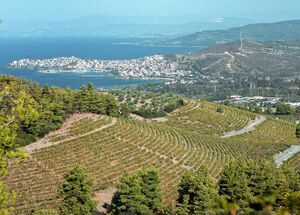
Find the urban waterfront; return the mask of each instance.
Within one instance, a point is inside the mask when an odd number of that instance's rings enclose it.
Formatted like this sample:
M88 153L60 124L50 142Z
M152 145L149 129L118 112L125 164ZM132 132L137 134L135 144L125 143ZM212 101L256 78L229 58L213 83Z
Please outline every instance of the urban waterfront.
M1 74L7 74L25 78L36 81L42 85L46 83L56 86L78 88L82 85L91 82L98 88L115 88L140 84L154 83L161 82L161 79L149 79L121 78L108 76L103 73L95 73L91 72L82 74L80 73L54 73L56 74L41 73L34 69L30 70L11 70L6 67L9 63L15 60L19 60L24 58L35 59L45 59L59 57L68 57L75 56L83 59L87 59L91 60L95 59L104 60L125 60L141 58L158 54L188 52L197 50L200 48L190 47L182 47L148 46L125 44L119 44L123 40L111 39L75 38L55 39L38 39L19 38L15 39L0 39L0 62Z

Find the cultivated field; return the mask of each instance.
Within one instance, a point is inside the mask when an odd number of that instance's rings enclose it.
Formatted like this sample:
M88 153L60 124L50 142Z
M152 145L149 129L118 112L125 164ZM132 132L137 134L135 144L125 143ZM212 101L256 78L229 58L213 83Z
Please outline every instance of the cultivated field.
M63 179L63 175L79 163L85 165L87 171L94 184L93 189L96 192L106 188L112 188L125 172L135 172L145 167L155 166L159 169L162 180L161 186L164 193L164 203L171 203L176 200L177 192L176 188L182 174L186 171L192 169L197 169L202 165L206 165L212 174L217 177L224 164L230 160L271 159L277 153L286 149L291 145L299 143L295 135L295 126L289 122L268 118L250 132L227 138L221 138L225 133L233 130L237 131L243 129L250 121L255 119L257 115L231 107L222 106L222 114L216 110L221 105L205 102L187 101L187 104L170 115L167 122L136 121L129 119L114 119L104 116L93 117L87 116L76 120L62 131L53 133L43 140L49 147L39 147L37 151L31 150L30 159L18 165L11 165L5 180L9 188L17 192L16 214L29 214L32 210L44 208L56 208L58 203L57 190ZM299 156L298 156L288 161L293 165L299 165Z

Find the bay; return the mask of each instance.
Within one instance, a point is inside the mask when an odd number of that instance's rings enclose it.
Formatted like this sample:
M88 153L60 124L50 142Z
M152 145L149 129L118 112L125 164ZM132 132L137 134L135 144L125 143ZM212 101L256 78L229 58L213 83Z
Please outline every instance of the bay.
M78 73L57 73L51 74L45 73L41 73L35 70L11 70L6 68L6 65L12 61L25 58L36 59L46 59L58 57L69 57L73 56L85 59L110 60L120 60L140 58L157 54L172 53L177 53L194 51L200 49L195 47L183 47L149 46L127 44L125 40L109 38L50 38L0 38L0 74L7 74L25 78L38 82L41 85L48 84L52 86L79 88L83 85L92 82L96 88L116 88L132 86L140 84L155 83L161 82L164 80L154 79L127 79L107 76L106 74L89 72L84 74Z

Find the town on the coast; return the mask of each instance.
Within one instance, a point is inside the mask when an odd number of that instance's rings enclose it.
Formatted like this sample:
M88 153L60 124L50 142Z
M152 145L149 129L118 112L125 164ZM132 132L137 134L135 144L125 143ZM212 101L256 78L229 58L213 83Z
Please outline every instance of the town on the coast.
M126 78L173 78L178 77L185 76L191 73L191 71L178 68L178 63L169 61L165 59L163 55L155 55L138 59L124 60L96 60L82 59L75 57L62 57L50 59L23 59L16 61L11 62L8 67L15 69L34 69L38 70L42 72L52 73L63 72L77 72L81 73L90 72L104 72L109 74Z

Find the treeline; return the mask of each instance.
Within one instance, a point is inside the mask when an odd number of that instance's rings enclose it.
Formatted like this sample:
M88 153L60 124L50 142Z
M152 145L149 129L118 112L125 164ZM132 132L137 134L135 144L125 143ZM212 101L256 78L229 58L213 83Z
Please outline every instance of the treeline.
M163 117L184 105L184 101L181 96L169 93L165 94L157 94L149 92L129 90L115 90L111 92L118 100L121 104L121 110L124 109L122 113L126 113L127 109L128 114L133 113L147 119Z
M148 108L140 108L140 109L133 111L133 113L147 119L151 119L156 118L164 117L166 116L166 112L162 111L164 110L160 110L154 109L152 110Z
M279 102L275 104L263 104L265 103L258 104L254 102L252 103L239 104L235 104L231 102L227 100L221 103L227 106L233 106L239 108L239 109L248 111L259 114L263 114L272 115L280 118L289 120L294 122L300 119L300 106L296 107L292 107L291 105L283 103L284 102Z
M184 104L184 103L183 99L179 99L166 104L161 108L153 108L155 109L146 108L142 107L137 110L133 111L133 113L138 115L144 118L155 118L164 117L168 114L166 113L170 113L183 106Z
M162 196L159 186L159 178L158 173L154 170L143 171L135 175L130 176L126 175L122 178L118 186L118 191L115 193L112 204L111 214L152 214L165 215L216 214L273 214L271 213L299 214L300 210L300 173L288 168L278 168L272 163L267 161L261 162L250 161L249 163L231 162L225 166L217 181L211 176L206 168L201 168L195 172L187 172L181 179L178 189L178 197L175 206L162 206L161 202Z
M152 92L157 93L172 93L181 95L187 97L201 99L205 99L213 101L217 101L224 100L232 95L251 96L255 95L257 96L272 97L276 97L280 95L284 98L292 98L296 100L296 101L300 101L300 89L296 90L294 86L299 86L300 82L299 78L294 81L296 82L288 83L285 80L286 73L285 75L280 74L274 75L279 77L273 77L271 81L264 81L266 76L257 76L255 80L253 80L252 76L246 75L245 76L246 72L239 74L234 73L234 76L223 74L224 79L221 79L211 74L203 74L202 71L194 71L193 78L186 77L186 81L193 81L193 83L189 84L177 82L176 83L167 85L163 83L159 83L143 85L137 86L137 90ZM208 76L212 80L218 79L218 83L206 81L208 80L202 76ZM250 89L251 79L256 85L256 89ZM295 77L295 74L291 74L290 77Z
M153 168L142 170L135 174L125 174L121 179L117 186L117 190L113 197L109 213L113 215L187 215L210 214L228 214L232 215L239 214L294 214L296 215L300 213L300 173L286 167L278 168L272 163L268 161L259 162L251 161L247 164L236 161L232 161L224 167L217 180L211 176L206 168L202 167L199 170L186 172L182 177L178 189L178 197L175 205L162 205L163 196L160 186L160 177L158 171ZM86 179L86 174L82 167L78 166L65 176L65 181L61 186L59 190L59 195L62 199L58 212L42 211L36 211L33 215L52 214L64 214L85 215L92 214L95 209L96 204L92 199L91 186L91 182Z
M142 107L138 109L133 111L133 113L138 115L144 118L149 118L147 119L163 117L167 116L167 113L170 113L183 106L184 104L184 103L183 99L179 99L177 100L176 100L166 104L161 108L153 108L155 109L146 108Z
M63 89L56 87L50 87L47 85L40 87L37 83L9 76L0 76L0 88L3 89L8 85L12 85L14 86L10 95L3 99L0 104L1 108L8 109L12 106L14 101L13 98L17 96L16 91L26 94L31 103L34 110L34 117L29 121L25 122L21 120L19 122L17 132L16 141L20 146L24 146L54 130L59 128L67 117L74 113L81 112L89 112L99 114L103 114L111 116L118 116L120 113L120 108L118 103L112 95L110 94L99 93L95 91L93 85L90 84L83 86L78 90L73 90L69 88Z

